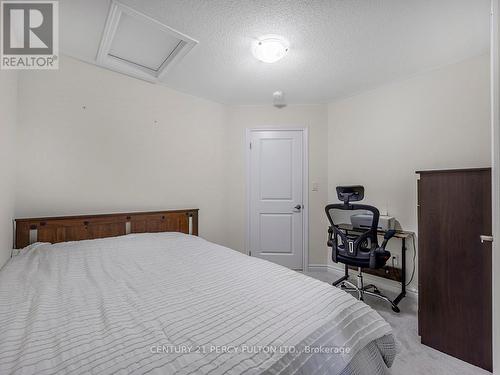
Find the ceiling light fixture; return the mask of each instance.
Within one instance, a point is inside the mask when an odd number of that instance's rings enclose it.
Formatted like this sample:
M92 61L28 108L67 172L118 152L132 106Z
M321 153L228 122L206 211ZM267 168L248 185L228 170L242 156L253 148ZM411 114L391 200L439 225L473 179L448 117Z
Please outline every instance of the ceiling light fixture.
M273 63L278 61L284 57L288 51L289 47L289 42L282 37L278 35L266 35L253 42L252 51L255 58L263 62L268 63Z

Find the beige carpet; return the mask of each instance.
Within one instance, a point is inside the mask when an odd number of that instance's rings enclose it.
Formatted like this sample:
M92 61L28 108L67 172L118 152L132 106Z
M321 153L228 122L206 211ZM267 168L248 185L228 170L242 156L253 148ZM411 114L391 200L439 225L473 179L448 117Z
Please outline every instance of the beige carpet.
M388 304L380 300L367 297L366 302L379 312L389 323L392 327L396 338L398 354L391 370L393 375L491 375L491 373L421 344L420 339L417 333L417 302L415 298L407 297L402 300L399 306L402 312L398 314L393 312ZM327 272L309 272L308 275L317 279L330 283L336 279L338 275ZM394 297L388 293L385 293L391 298Z

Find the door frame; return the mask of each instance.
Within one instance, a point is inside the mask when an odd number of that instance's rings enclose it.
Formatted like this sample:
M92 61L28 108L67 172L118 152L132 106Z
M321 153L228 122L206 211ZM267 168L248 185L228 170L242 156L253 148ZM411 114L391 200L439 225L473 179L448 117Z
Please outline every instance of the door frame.
M251 197L250 188L250 143L251 137L254 132L269 131L277 132L284 131L301 131L303 136L303 203L303 207L302 211L303 215L303 252L302 263L303 261L302 271L307 272L309 268L309 156L308 127L282 127L264 126L258 127L246 128L245 140L246 172L246 216L245 254L250 255L250 217L251 213L250 204Z
M493 194L492 199L492 234L494 238L492 245L492 308L493 330L492 334L493 340L492 346L493 354L493 374L500 375L500 45L500 0L491 0L491 49L490 53L491 63L491 127L492 140L491 142L492 150L492 190Z

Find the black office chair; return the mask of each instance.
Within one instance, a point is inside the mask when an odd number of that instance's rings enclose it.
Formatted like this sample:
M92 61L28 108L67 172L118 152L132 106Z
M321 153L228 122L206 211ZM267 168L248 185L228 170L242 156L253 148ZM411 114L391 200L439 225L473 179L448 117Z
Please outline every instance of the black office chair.
M393 229L386 232L383 243L379 247L377 230L380 215L378 209L372 206L361 204L351 204L351 202L359 201L364 198L364 186L340 186L336 188L338 197L344 203L340 204L330 204L325 207L326 214L330 223L328 241L328 246L332 248L332 260L337 263L345 263L345 275L332 284L337 287L340 283L341 288L347 291L357 292L359 300L363 300L365 295L376 297L385 300L391 304L393 311L398 312L400 311L393 301L383 295L375 285L371 284L364 286L363 283L362 268L368 268L375 269L382 268L391 257L391 253L385 249L388 241L394 236L395 232ZM334 223L333 218L334 211L357 211L359 210L371 212L373 216L371 225L366 231L359 233L340 228L339 225ZM353 266L358 268L357 285L349 282L349 266Z

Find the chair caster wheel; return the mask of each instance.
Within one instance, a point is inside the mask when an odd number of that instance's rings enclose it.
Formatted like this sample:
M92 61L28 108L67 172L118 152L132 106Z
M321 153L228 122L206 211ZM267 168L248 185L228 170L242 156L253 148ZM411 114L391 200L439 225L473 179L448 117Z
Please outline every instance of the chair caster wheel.
M393 306L392 309L394 312L399 313L400 313L400 309L396 306Z

